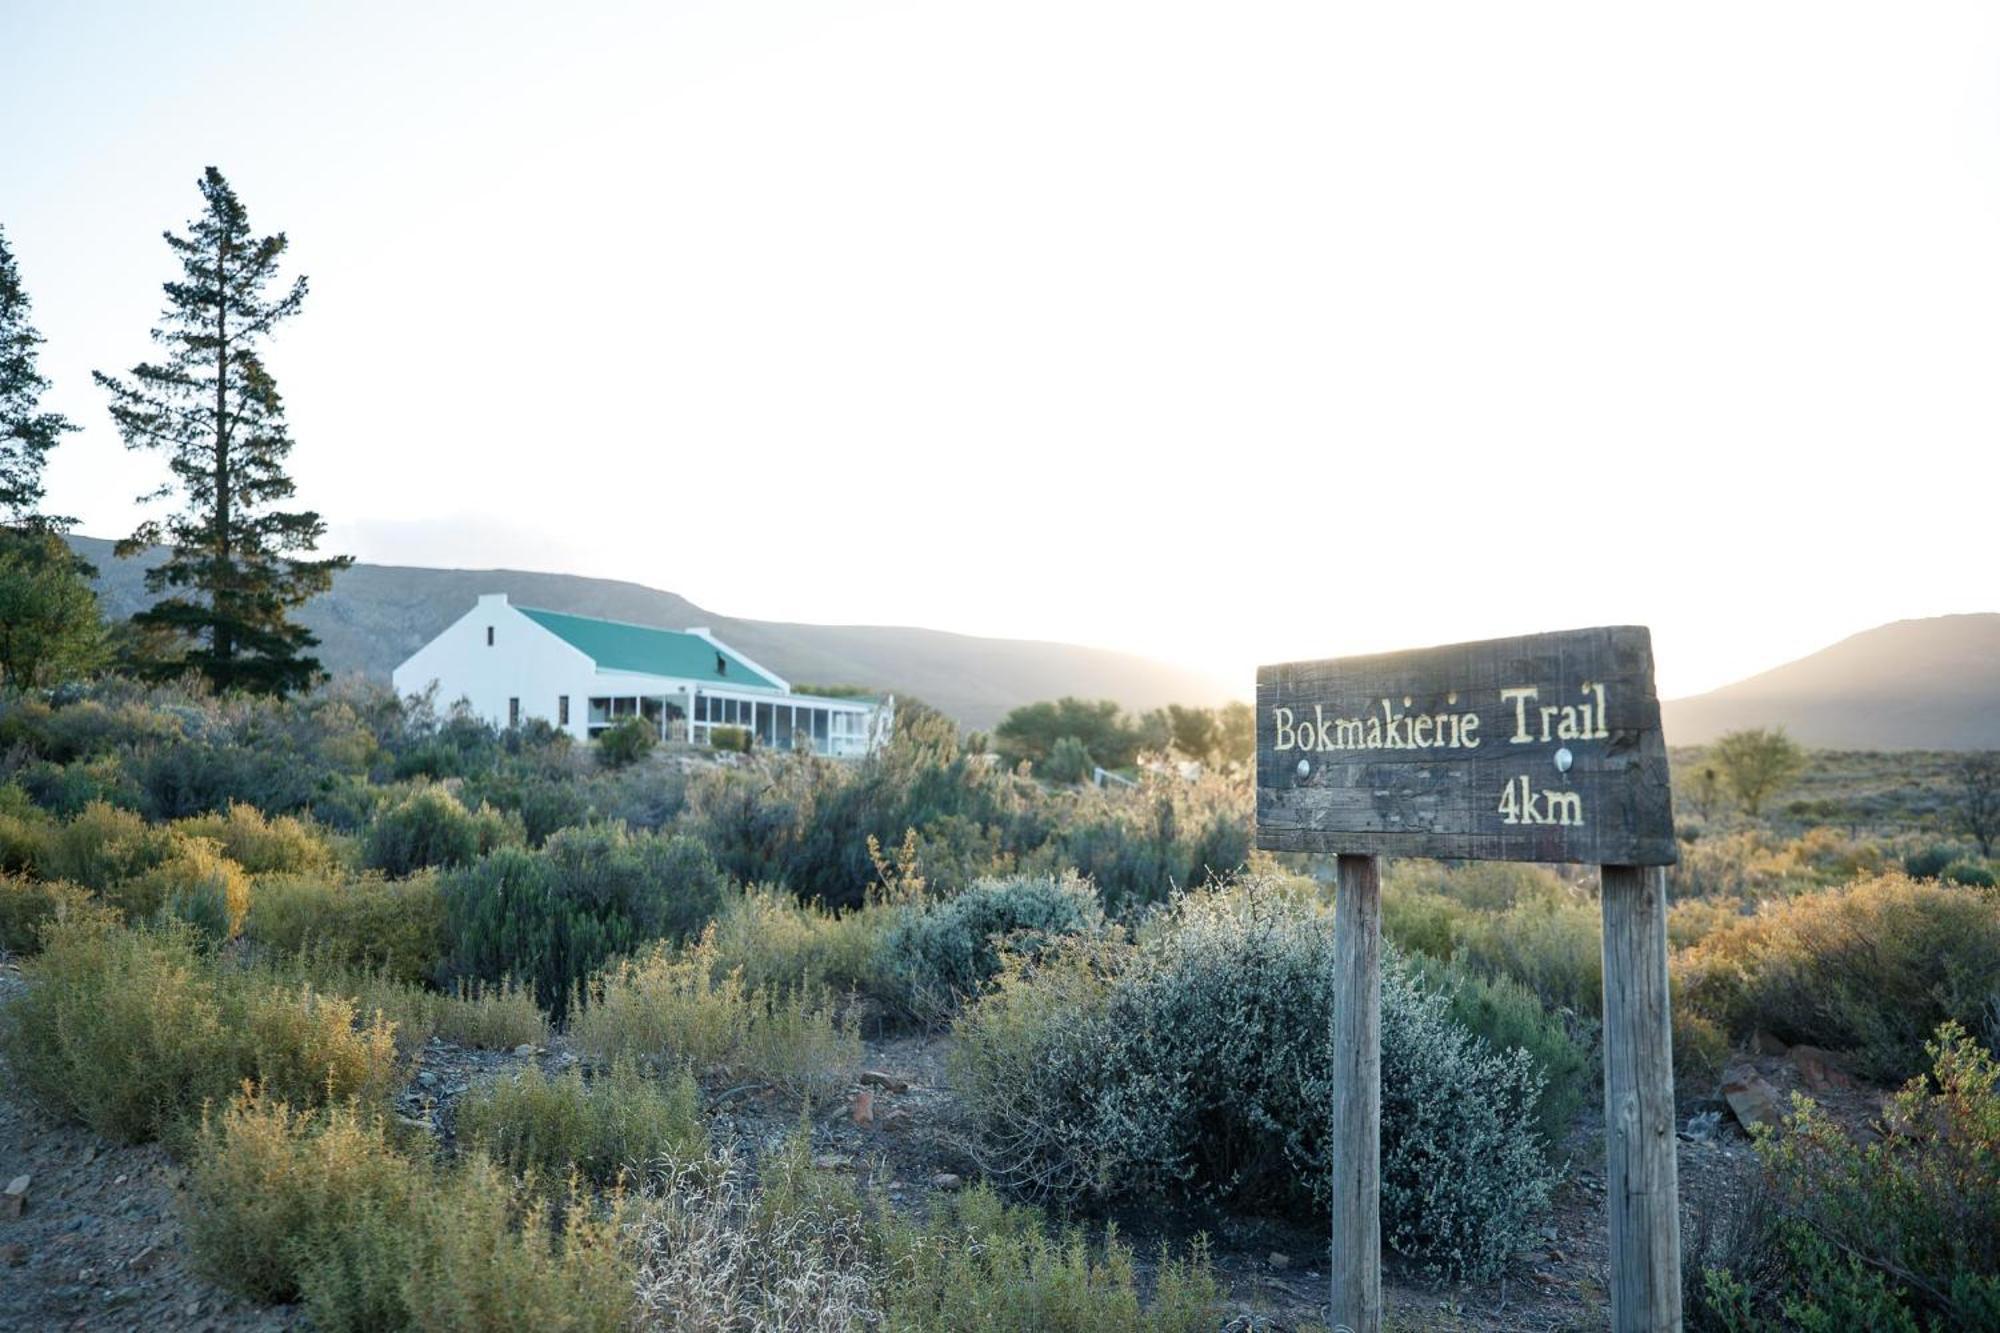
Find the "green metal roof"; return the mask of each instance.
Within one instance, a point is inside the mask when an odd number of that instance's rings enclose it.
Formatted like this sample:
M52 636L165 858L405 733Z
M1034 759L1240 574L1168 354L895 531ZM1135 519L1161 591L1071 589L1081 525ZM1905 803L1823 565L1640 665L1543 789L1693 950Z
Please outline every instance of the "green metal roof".
M745 687L776 690L782 688L732 652L694 634L518 606L520 612L594 660L599 669L632 672ZM718 670L718 656L728 662L726 671Z

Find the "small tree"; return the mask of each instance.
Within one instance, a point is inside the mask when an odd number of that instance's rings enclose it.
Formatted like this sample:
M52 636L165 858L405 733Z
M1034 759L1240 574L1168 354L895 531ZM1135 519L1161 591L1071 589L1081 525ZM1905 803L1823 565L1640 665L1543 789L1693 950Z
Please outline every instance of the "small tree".
M1168 707L1173 747L1181 754L1190 760L1205 761L1211 757L1219 738L1217 720L1212 710L1198 707L1186 707L1175 704Z
M84 676L99 667L106 657L106 636L91 578L96 570L74 553L57 532L44 528L0 528L0 683L19 689L42 688Z
M1248 768L1255 758L1255 712L1249 703L1238 700L1224 705L1218 712L1217 760L1222 764Z
M1766 729L1759 728L1732 732L1722 737L1714 744L1712 758L1725 783L1748 816L1757 817L1764 800L1791 780L1804 765L1804 753L1780 728Z
M1957 764L1958 792L1958 813L1964 829L1979 845L1982 857L1992 858L1994 838L2000 834L2000 751L1971 752Z
M1039 702L1014 709L995 729L992 737L997 751L1012 764L1025 759L1038 764L1050 757L1057 742L1067 736L1079 739L1101 765L1114 769L1132 765L1142 742L1141 730L1127 721L1115 700L1088 701L1067 696L1059 700Z
M318 660L306 653L318 640L286 613L326 589L350 557L299 558L315 550L326 529L319 513L275 507L296 492L284 465L292 446L281 399L259 349L276 325L298 313L308 288L302 275L275 297L268 292L289 242L283 233L258 238L250 231L246 210L219 171L210 166L200 185L204 207L185 234L164 237L182 265L180 279L166 283L167 306L153 338L169 351L163 363L137 365L126 380L97 372L95 378L111 395L111 414L128 448L164 452L173 481L142 500L162 498L179 488L183 507L164 522L146 522L117 548L121 558L165 542L169 556L145 574L148 592L168 594L132 618L141 630L160 632L176 649L132 664L142 673L160 678L198 669L215 686L281 694L309 686L322 675ZM140 637L140 645L157 645L160 637Z
M1093 775L1096 765L1083 741L1074 736L1064 736L1055 742L1047 759L1037 766L1041 775L1051 782L1070 784L1082 783Z

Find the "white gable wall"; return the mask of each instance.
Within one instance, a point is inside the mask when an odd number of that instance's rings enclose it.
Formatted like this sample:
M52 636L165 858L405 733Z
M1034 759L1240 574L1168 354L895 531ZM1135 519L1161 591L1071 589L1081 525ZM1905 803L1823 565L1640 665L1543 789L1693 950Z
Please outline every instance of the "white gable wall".
M399 697L422 693L435 682L438 686L437 705L442 712L463 698L477 716L501 728L509 723L509 699L519 698L521 721L538 718L557 725L559 695L569 696L569 725L563 729L580 740L585 738L587 702L597 678L593 660L510 605L504 594L482 595L473 608L395 670L391 679ZM487 628L493 629L493 645L487 646Z

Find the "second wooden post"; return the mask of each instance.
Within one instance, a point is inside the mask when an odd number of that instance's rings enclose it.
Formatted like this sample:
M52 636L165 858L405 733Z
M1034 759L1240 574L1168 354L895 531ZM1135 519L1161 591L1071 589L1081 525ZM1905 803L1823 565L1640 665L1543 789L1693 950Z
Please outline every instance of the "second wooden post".
M1604 1094L1612 1306L1613 1333L1680 1333L1680 1239L1664 866L1606 866L1602 868Z
M1380 894L1378 857L1367 855L1339 855L1337 862L1333 1033L1335 1088L1331 1127L1332 1158L1331 1321L1335 1333L1378 1333L1382 1322L1380 1199Z

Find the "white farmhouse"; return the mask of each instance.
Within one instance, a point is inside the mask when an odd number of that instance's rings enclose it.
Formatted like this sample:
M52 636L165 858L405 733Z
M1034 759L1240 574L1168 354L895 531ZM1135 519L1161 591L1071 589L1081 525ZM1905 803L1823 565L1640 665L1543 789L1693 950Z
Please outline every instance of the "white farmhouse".
M808 747L822 755L841 757L864 755L885 742L893 722L893 698L834 698L795 693L787 681L719 641L705 627L675 631L510 605L505 594L487 594L467 613L395 669L392 680L399 696L418 695L435 686L440 704L464 700L475 715L497 726L515 726L536 717L582 740L596 736L615 722L634 715L657 727L661 738L708 744L714 727L747 729L760 746L785 750Z

